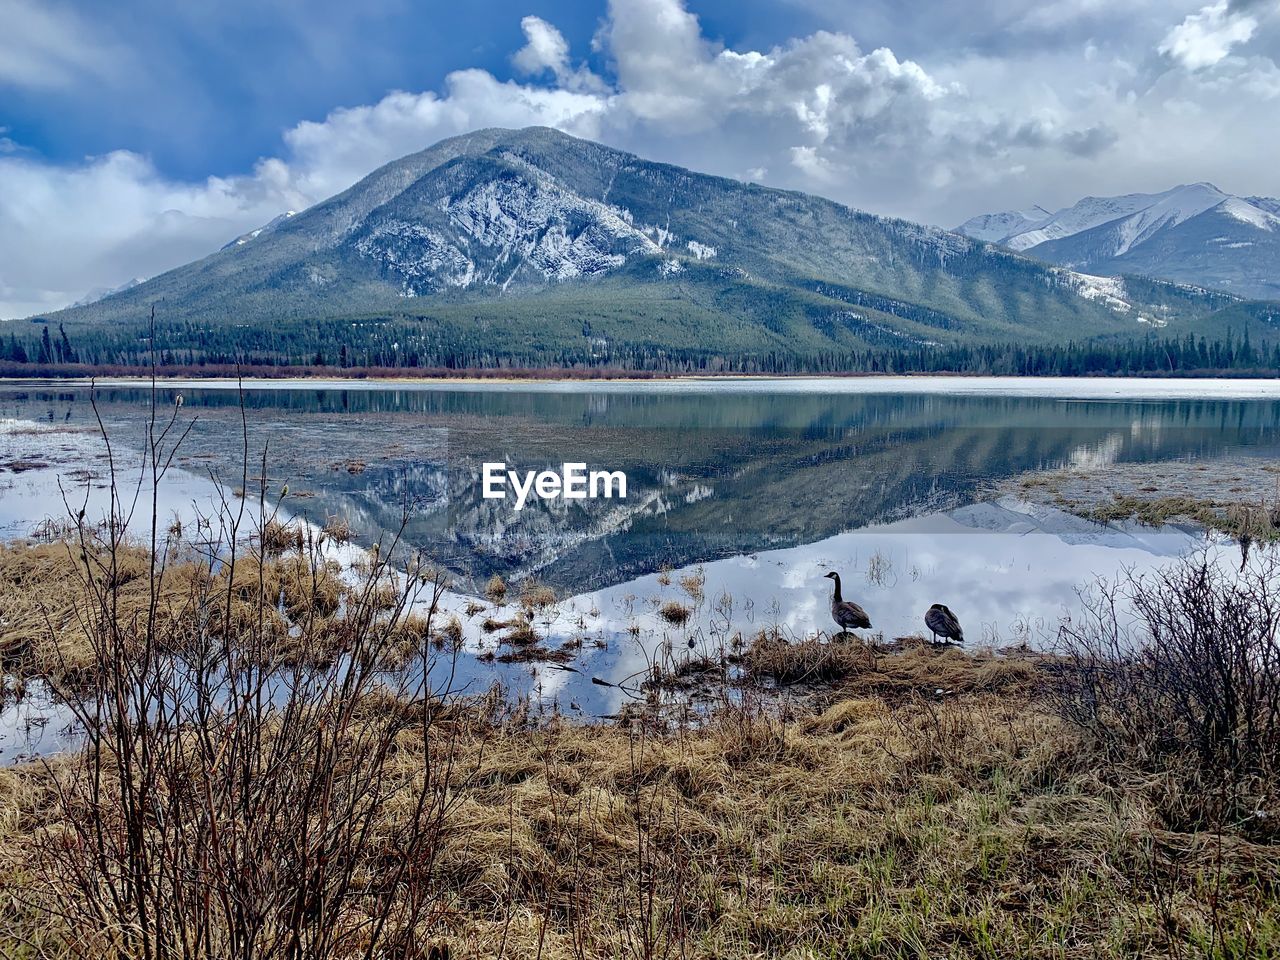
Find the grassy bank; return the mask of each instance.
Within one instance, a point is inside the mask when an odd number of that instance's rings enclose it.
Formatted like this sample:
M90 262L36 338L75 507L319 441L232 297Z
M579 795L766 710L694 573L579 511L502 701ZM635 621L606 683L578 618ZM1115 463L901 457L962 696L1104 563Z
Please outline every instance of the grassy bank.
M414 957L448 943L454 956L864 956L868 957L1267 956L1280 949L1276 848L1232 833L1171 828L1169 810L1180 805L1176 781L1106 765L1025 689L930 699L833 696L826 709L797 708L784 719L752 710L726 710L699 730L659 731L646 727L530 726L459 713L438 731L456 750L459 775L435 875L435 919ZM4 876L4 949L14 954L78 956L103 955L107 943L69 933L37 908L55 891L40 869L42 837L63 829L53 811L58 764L0 773L0 842ZM423 741L404 734L393 773L408 778L425 762ZM949 652L936 658L951 680L987 669L962 653ZM390 837L399 827L393 811L377 827Z
M298 544L218 574L179 554L153 574L147 553L135 547L80 554L64 542L0 553L0 623L8 672L44 678L79 704L96 735L84 749L38 764L0 769L0 956L45 957L712 957L1260 957L1280 954L1280 838L1274 820L1276 664L1255 641L1274 632L1270 567L1243 584L1189 567L1148 589L1138 615L1161 622L1162 647L1109 650L1105 620L1077 622L1061 655L866 644L856 639L756 637L729 666L719 707L692 724L638 705L615 724L585 725L524 710L496 693L460 697L389 679L384 666L439 650L430 611L409 640L396 625L404 605L375 563L366 582L334 587ZM235 662L249 679L229 701L223 675L167 687L175 656L190 664ZM1232 699L1233 727L1198 706L1226 699ZM282 671L293 679L281 698L261 694ZM653 699L678 686L679 677L653 677Z

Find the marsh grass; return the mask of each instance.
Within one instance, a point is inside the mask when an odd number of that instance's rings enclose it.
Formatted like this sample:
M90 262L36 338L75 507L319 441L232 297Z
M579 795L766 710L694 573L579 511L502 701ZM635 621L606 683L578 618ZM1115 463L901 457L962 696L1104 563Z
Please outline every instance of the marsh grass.
M550 587L533 580L528 580L522 585L519 597L519 603L527 615L543 611L555 605L557 601L556 592Z
M1101 522L1135 519L1144 525L1158 526L1182 519L1191 521L1207 529L1225 534L1239 541L1247 560L1249 548L1253 543L1272 543L1280 539L1280 491L1272 501L1263 496L1256 502L1195 497L1186 495L1149 497L1115 493L1111 502L1098 505L1087 511L1085 515Z
M484 592L486 598L496 605L502 605L505 601L508 590L508 587L505 581L501 576L494 574L487 583Z
M658 610L659 616L668 623L674 626L682 626L689 620L693 613L693 608L678 601L672 600L661 605Z
M344 544L351 542L352 538L352 530L349 521L344 517L334 515L326 518L322 531L333 543Z
M437 907L418 939L423 951L448 944L452 955L533 958L816 956L1062 957L1264 956L1280 947L1277 849L1236 833L1210 834L1187 829L1166 815L1186 786L1172 771L1160 777L1108 761L1107 754L1076 733L1037 692L1053 661L913 647L893 652L866 647L854 672L833 683L829 693L779 710L751 697L724 705L694 728L645 719L589 727L552 718L544 722L496 697L482 705L439 708L433 729L452 753L454 805L439 834L432 872L421 877ZM65 929L30 911L31 884L39 884L39 838L69 829L55 794L61 760L47 771L37 767L0 771L0 866L6 868L0 924L50 956L95 955L93 940L67 940ZM380 843L394 843L411 820L413 804L400 801L427 757L419 728L410 721L397 735L386 775L398 784L370 827ZM359 718L418 717L422 706L371 692L355 712Z
M285 522L273 517L266 522L260 533L262 552L267 555L278 555L290 550L300 551L304 548L305 533L300 524Z

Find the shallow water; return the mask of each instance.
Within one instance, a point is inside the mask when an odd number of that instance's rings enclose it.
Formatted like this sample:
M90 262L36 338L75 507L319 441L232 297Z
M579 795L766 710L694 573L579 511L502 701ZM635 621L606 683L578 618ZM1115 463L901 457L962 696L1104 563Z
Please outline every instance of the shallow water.
M476 693L497 680L553 710L611 716L629 699L626 690L591 683L591 676L632 687L654 656L686 657L715 652L735 634L774 628L798 635L829 628L829 568L842 572L846 596L862 603L886 638L919 633L928 604L943 601L959 614L971 643L1044 642L1076 607L1078 588L1095 577L1151 568L1205 544L1196 531L1088 523L1049 507L990 500L992 486L1024 471L1174 460L1201 467L1219 457L1273 459L1280 455L1280 385L1269 381L1066 381L906 378L894 380L741 380L584 383L254 383L243 395L223 384L167 383L157 393L160 411L194 423L160 491L160 529L214 513L240 487L310 524L345 516L363 546L403 529L406 544L450 569L455 584L444 605L463 622L466 641L459 683ZM0 538L22 537L84 505L90 520L104 509L109 466L97 422L102 417L125 490L136 478L152 394L136 384L99 385L95 410L85 385L0 385ZM485 663L498 644L479 623L512 614L489 607L468 617L464 610L494 572L513 582L536 576L564 598L535 622L546 647L572 646L574 673L545 664ZM524 511L479 496L479 465L493 459L525 470L574 461L629 474L626 500L532 502ZM693 608L687 624L673 628L657 611L670 600ZM133 520L135 533L150 527L150 502L142 497ZM13 708L0 716L0 736L16 737ZM265 446L268 477L258 478Z
M534 574L561 591L609 586L658 569L815 542L852 529L957 507L982 499L993 484L1024 471L1156 460L1203 460L1223 456L1273 458L1280 454L1280 385L1272 381L1006 380L971 378L852 378L832 380L692 380L625 383L350 383L296 382L253 384L242 396L230 383L167 383L157 393L162 417L182 397L181 419L195 422L174 464L192 475L256 491L265 447L269 500L288 485L287 509L320 524L331 515L346 516L365 545L399 528L407 513L406 540L452 570L473 591L494 573L517 580ZM67 474L89 461L97 422L87 386L0 385L0 501L0 536L19 534L23 523L65 511L47 472L6 473L4 464L26 456ZM566 461L628 473L626 500L533 501L518 513L511 502L481 498L480 464L499 460L518 470L557 468ZM97 390L97 408L123 462L136 455L145 434L151 392L137 385L104 385ZM38 436L3 432L3 419L48 431ZM102 458L89 466L102 483Z

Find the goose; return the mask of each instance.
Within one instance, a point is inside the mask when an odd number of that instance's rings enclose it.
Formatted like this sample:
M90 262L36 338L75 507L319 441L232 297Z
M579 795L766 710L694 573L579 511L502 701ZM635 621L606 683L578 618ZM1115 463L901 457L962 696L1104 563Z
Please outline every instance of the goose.
M865 610L857 603L843 600L841 594L841 583L839 574L833 571L824 576L834 581L834 592L831 604L831 614L836 623L845 631L856 628L862 629L871 627L871 622Z
M942 636L944 640L962 644L964 640L962 627L954 613L946 606L942 604L933 604L926 613L924 617L925 623L933 635L932 642L936 644L938 636Z

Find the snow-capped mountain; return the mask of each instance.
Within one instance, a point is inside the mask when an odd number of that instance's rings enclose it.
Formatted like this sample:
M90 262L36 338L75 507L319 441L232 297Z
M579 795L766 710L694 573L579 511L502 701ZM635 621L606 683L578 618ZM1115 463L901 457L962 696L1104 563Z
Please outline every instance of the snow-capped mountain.
M1206 332L1205 320L1229 298L1168 284L1110 284L1088 272L1067 270L947 231L853 210L830 200L697 173L544 128L478 130L391 162L342 193L295 215L284 215L209 256L103 302L57 315L69 323L133 325L157 302L172 330L234 330L237 344L305 343L312 356L355 331L387 355L410 350L471 363L476 356L598 356L620 350L685 350L758 355L1031 340L1056 343L1067 329L1076 338L1130 336L1158 318L1173 329ZM388 322L414 325L384 341L379 328ZM1046 212L1034 209L1019 215L1025 222Z
M1052 216L1050 212L1037 205L1025 211L1008 211L976 216L965 222L957 231L975 239L990 242L1000 242L1009 237L1015 236Z
M1182 185L1157 194L1132 194L1115 197L1087 197L1072 206L1028 223L1022 213L987 214L970 219L955 229L962 234L995 243L1076 270L1098 275L1141 274L1219 289L1247 298L1280 299L1280 201L1271 198L1231 196L1208 182ZM993 236L995 224L1007 222L1013 226L999 237Z

